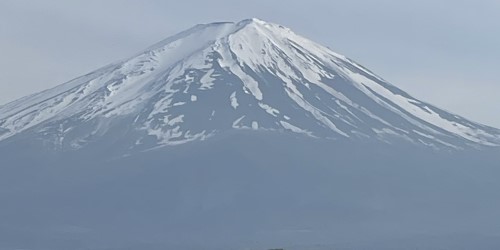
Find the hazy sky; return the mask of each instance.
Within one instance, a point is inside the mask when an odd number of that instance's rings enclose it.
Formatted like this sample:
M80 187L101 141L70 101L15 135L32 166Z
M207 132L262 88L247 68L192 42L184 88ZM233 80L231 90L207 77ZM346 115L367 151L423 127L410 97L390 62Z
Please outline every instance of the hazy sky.
M500 80L497 74L500 63L500 0L346 0L342 1L330 0L295 0L281 1L259 0L232 1L228 0L177 0L173 1L147 0L43 0L0 0L0 104L57 85L109 63L133 54L156 42L196 24L220 21L234 21L254 17L288 26L295 31L357 61L414 96L484 124L500 127Z

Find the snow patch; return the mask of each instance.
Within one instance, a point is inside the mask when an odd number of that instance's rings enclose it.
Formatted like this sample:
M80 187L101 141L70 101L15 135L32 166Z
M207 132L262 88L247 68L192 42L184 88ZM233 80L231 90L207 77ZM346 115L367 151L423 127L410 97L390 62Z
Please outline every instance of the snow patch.
M232 53L231 49L226 47L225 45L221 44L217 49L222 58L219 62L222 67L228 68L230 72L237 76L243 83L244 90L247 91L247 90L258 100L263 100L263 95L260 89L259 90L259 85L257 81L243 71L240 65L238 65L236 60L232 57Z
M234 109L235 109L239 106L238 101L236 97L236 92L234 92L230 95L230 99L231 105L233 108Z
M261 102L260 102L257 104L269 114L275 117L280 113L279 110L276 109L268 105Z
M210 89L213 87L215 79L211 77L214 72L214 69L210 69L207 73L204 74L200 80L201 85L200 88L200 89L205 90Z
M300 128L289 123L285 121L280 121L280 123L283 127L284 128L291 131L295 133L305 134L309 136L312 136L312 134L311 132Z
M251 125L252 129L254 130L258 130L259 129L259 125L257 121L253 121Z
M333 122L323 115L321 111L304 100L287 89L286 90L286 91L291 99L292 99L302 108L310 113L319 121L328 127L333 131L345 137L350 137L346 133L337 128L337 127Z
M167 119L166 124L170 125L168 126L173 126L175 125L183 122L184 115L180 115L172 119L168 120L169 115L168 117L167 115Z
M243 126L240 126L240 122L245 118L245 115L242 116L233 122L232 127L235 128L243 128Z

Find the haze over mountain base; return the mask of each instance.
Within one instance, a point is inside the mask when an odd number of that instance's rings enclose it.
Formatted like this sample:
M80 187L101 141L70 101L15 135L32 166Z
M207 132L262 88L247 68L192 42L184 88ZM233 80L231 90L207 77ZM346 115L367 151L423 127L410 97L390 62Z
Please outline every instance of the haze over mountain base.
M0 198L3 202L0 208L0 249L253 249L267 249L275 247L290 249L329 249L333 246L346 249L494 249L500 245L500 200L496 197L500 186L497 180L500 173L498 154L477 151L443 154L421 149L318 140L301 136L249 131L227 134L213 140L155 150L134 156L110 160L105 154L91 159L85 154L55 154L51 156L29 158L25 150L22 158L4 148L0 149L2 172L0 179Z

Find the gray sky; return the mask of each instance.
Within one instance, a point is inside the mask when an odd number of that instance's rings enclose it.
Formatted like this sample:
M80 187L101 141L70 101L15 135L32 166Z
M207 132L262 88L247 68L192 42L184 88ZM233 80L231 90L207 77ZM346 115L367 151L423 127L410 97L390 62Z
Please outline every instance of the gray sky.
M343 0L295 0L281 1L259 0L232 1L228 0L178 0L174 1L146 0L43 0L0 0L0 104L57 85L139 51L156 42L196 24L220 21L235 21L255 17L284 25L299 33L357 61L392 83L418 98L432 103L447 110L488 125L500 127L500 81L497 75L500 56L500 0Z

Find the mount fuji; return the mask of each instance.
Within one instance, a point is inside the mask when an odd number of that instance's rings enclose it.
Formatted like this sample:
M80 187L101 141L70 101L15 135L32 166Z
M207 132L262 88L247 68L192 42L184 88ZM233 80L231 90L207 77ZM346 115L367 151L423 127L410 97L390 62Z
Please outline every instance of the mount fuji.
M107 66L49 90L23 98L0 107L0 142L25 137L41 141L43 145L62 150L76 150L90 146L105 135L113 134L128 151L142 151L160 146L181 144L197 140L205 140L231 130L260 130L302 134L310 137L335 140L342 139L357 141L375 140L387 143L403 142L438 149L457 149L500 146L500 131L468 120L416 99L355 62L301 36L282 26L255 19L250 19L235 23L216 23L199 25L171 37L127 59Z
M500 201L498 197L500 169L500 130L474 122L415 98L354 61L295 33L286 27L256 19L239 21L201 24L164 40L132 56L50 89L0 106L0 250L23 249L29 250L90 249L100 250L157 249L203 250L266 249L500 249Z

